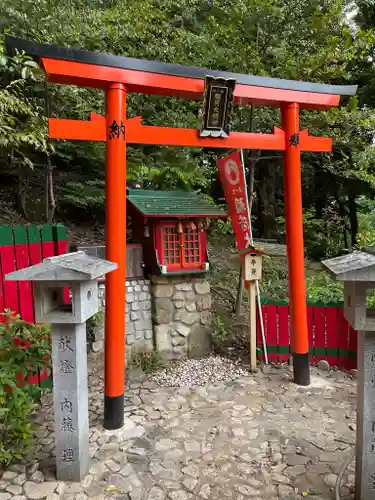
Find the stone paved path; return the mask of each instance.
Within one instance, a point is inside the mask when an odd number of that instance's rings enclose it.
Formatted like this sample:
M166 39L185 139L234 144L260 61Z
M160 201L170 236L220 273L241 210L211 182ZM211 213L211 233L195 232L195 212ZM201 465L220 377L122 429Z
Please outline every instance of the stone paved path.
M46 497L50 500L120 499L149 500L230 499L234 500L291 499L310 498L316 500L335 499L333 489L341 465L348 455L355 440L355 380L340 372L319 372L313 369L313 382L310 388L300 388L291 383L289 369L272 369L268 375L260 373L239 378L234 381L216 386L170 388L160 387L142 378L130 380L126 400L126 422L121 432L105 431L101 428L103 393L100 365L90 375L91 468L89 474L82 483L64 484L55 480L51 457L53 453L52 408L45 405L37 418L40 424L37 461L29 467L14 467L5 472L0 483L0 500L38 500ZM342 492L342 499L353 499L354 467L353 463L345 474Z

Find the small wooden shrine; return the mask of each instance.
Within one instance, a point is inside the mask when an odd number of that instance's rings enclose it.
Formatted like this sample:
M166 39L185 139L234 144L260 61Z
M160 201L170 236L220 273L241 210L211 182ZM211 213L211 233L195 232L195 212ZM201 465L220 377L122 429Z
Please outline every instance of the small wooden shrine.
M132 243L143 244L145 270L148 274L161 275L184 274L194 274L208 271L209 267L207 248L207 231L210 218L221 218L225 219L227 215L225 211L210 203L201 195L192 192L178 191L155 191L139 189L127 189L127 214L132 218Z

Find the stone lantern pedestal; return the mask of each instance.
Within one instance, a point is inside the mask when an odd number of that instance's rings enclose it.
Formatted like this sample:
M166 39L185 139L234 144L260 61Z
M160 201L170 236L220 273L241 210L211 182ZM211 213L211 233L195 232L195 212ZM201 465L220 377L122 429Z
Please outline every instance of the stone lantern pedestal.
M6 275L7 280L34 282L34 292L36 321L40 323L51 323L53 383L57 479L67 481L80 481L87 475L89 468L89 438L87 361L86 338L86 320L98 311L98 288L97 279L116 268L116 264L100 259L88 256L83 251L44 259L42 263Z
M366 295L368 290L375 288L375 256L362 252L354 252L351 254L324 261L323 263L337 280L344 282L344 315L353 328L358 330L358 342L357 365L358 374L357 389L357 429L356 452L356 500L375 500L375 494L375 318L374 309L366 308Z

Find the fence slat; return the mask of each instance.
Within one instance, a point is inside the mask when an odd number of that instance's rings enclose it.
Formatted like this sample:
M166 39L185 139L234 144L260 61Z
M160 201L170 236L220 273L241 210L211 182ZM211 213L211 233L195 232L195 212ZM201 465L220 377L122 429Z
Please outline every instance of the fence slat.
M325 322L325 307L313 307L313 311L314 319L313 317L314 325L314 341L313 358L315 363L318 363L321 359L326 359L327 355L326 347Z
M357 367L357 350L358 332L355 330L349 325L349 344L348 369L356 369Z
M338 308L337 311L338 318L337 325L337 334L338 356L338 367L342 369L348 369L349 365L349 325L347 321L344 316L344 312L342 308Z
M267 305L267 342L268 356L269 360L273 362L277 362L278 356L278 349L277 326L277 306L273 305Z
M51 257L55 255L55 246L52 227L49 225L43 225L40 230L41 234L42 246L42 254L43 258L46 258Z
M337 313L338 309L335 307L325 307L326 315L326 340L327 356L327 360L331 366L338 366L338 349L337 326Z
M313 307L309 306L307 308L307 324L308 332L309 352L309 363L313 363L314 361L313 355L314 353L314 347L313 326Z
M15 251L16 267L17 270L29 267L30 263L29 258L27 235L25 227L17 224L13 229ZM35 321L32 285L30 281L21 281L18 283L19 297L19 302L20 316L24 321L33 323Z
M27 226L27 231L29 251L29 255L30 265L38 264L38 263L42 262L42 253L41 238L40 231L38 227L33 225Z
M285 362L289 360L290 354L290 345L289 322L289 306L277 306L278 324L278 341L279 345L278 352L278 358L280 362Z
M5 308L5 300L3 282L2 264L2 260L1 251L0 252L0 323L3 323L4 321L4 317L2 314ZM1 246L1 241L0 244Z
M257 307L256 322L257 320L256 327L257 341L257 345L260 349L259 353L258 354L258 359L262 361L264 361L265 357L264 356L264 351L261 333L261 329L260 322L259 311ZM263 323L266 332L266 313L264 305L260 308L262 309Z
M15 257L13 241L13 236L11 228L8 226L4 225L0 227L0 250L2 271L4 282L3 286L4 294L4 307L15 313L19 314L18 287L17 282L11 281L5 281L5 275L16 270L15 267Z
M53 229L53 237L55 244L55 255L61 255L67 253L68 249L67 241L66 228L62 225L58 224L58 225L53 226L52 231ZM70 301L70 296L69 289L67 286L64 290L64 303L69 305Z

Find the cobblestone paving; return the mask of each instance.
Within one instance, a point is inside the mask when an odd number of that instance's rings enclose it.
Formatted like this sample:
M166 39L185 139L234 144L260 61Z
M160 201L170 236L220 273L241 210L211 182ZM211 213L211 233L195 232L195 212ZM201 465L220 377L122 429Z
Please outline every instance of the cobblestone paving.
M38 500L46 497L50 500L120 499L149 500L230 499L234 500L261 499L298 499L306 497L316 500L335 498L333 490L341 465L348 455L355 440L355 380L340 372L324 372L313 369L312 385L308 388L300 388L291 383L289 369L272 368L268 374L258 373L215 386L170 388L157 386L141 377L133 376L128 384L125 427L120 431L105 431L101 428L103 397L101 367L97 366L90 376L90 452L92 459L90 473L83 482L66 484L55 480L53 466L52 407L45 404L38 416L39 424L37 461L28 467L18 466L6 470L0 482L0 500ZM345 474L341 492L343 499L353 499L354 463Z

